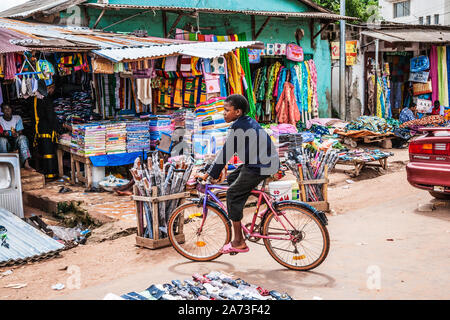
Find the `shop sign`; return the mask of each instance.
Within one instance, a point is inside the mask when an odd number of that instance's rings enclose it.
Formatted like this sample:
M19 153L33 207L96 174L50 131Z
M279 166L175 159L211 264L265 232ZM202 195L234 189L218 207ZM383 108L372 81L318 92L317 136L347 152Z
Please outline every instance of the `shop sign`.
M355 65L357 61L357 51L358 41L354 40L356 41L346 41L346 65L349 66ZM338 42L332 42L331 45L331 56L332 60L339 60L340 58L340 43Z
M357 49L358 41L346 41L346 65L349 66L355 65L357 61Z
M417 112L420 113L428 113L428 112L432 106L432 101L430 100L421 99L417 99Z
M417 72L415 73L411 72L410 74L409 81L413 82L426 83L428 82L429 74L429 72L425 71L421 72Z

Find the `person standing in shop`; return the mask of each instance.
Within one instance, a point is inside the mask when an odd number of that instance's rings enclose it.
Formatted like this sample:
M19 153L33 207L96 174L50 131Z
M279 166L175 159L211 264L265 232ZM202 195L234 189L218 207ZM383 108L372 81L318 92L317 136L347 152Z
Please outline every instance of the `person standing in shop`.
M2 107L3 116L0 116L0 125L1 129L0 138L0 153L7 153L18 149L21 164L25 169L33 171L35 170L30 166L29 161L31 157L28 140L26 136L22 134L24 129L23 124L22 118L18 115L13 115L13 110L9 104L3 104Z

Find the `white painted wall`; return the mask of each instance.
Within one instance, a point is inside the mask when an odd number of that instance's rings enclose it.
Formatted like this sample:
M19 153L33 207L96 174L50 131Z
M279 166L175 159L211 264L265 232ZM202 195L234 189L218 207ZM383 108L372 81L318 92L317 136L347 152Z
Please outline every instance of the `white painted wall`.
M434 15L439 13L439 24L444 25L450 25L450 0L410 0L410 15L405 17L394 18L394 3L402 2L405 0L379 0L380 12L381 16L387 21L391 21L401 23L419 24L419 18L423 17L424 24L426 24L426 17L431 15L431 24L435 25Z

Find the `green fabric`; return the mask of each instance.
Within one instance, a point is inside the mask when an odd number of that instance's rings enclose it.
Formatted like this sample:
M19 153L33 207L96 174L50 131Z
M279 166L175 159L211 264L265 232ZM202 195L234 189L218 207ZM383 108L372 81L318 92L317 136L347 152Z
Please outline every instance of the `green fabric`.
M446 47L444 46L438 46L437 48L438 60L438 75L439 97L440 104L446 106L448 103L448 93L447 70L447 66Z
M250 66L248 53L248 49L244 48L246 49L239 49L240 51L240 62L245 73L245 77L247 84L247 89L246 91L249 104L250 108L248 115L249 116L255 119L256 119L256 104L254 98L253 84L252 83ZM238 35L238 40L241 41L246 41L246 33L242 33Z

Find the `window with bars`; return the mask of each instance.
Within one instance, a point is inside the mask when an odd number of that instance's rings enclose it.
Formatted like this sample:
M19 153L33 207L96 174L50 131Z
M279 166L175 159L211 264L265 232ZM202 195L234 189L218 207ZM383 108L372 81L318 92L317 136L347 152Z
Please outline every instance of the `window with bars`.
M424 21L424 18L423 17L419 17L419 24L423 25Z
M426 23L427 25L431 25L431 16L427 16L426 19Z
M410 14L410 0L406 1L400 2L397 3L394 3L394 18L402 17L411 15Z

